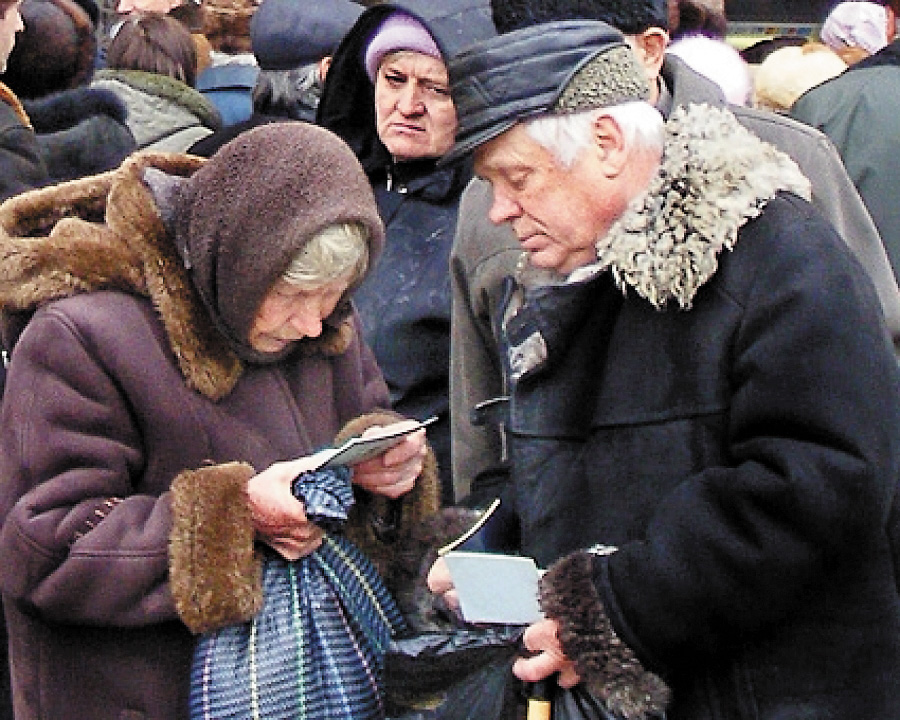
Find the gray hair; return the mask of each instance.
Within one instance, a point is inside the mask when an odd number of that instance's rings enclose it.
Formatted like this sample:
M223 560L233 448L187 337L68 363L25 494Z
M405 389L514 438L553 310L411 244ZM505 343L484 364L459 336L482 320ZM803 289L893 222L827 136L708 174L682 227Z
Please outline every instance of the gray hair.
M310 289L314 289L339 278L349 275L349 285L354 285L365 275L369 262L368 232L363 224L349 222L329 226L315 234L296 255L282 275L282 279L291 284Z
M592 143L592 127L599 116L611 116L623 131L627 145L636 149L662 151L665 138L665 123L659 111L650 104L643 102L627 102L622 104L569 114L545 114L524 123L530 137L551 152L563 167L570 168L577 158L580 152Z

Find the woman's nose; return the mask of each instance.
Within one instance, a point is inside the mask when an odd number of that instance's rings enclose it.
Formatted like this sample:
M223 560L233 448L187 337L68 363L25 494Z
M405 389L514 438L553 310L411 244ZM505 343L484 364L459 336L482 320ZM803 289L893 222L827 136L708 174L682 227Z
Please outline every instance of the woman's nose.
M295 312L291 318L291 326L305 337L317 337L321 335L323 328L322 316L319 308L312 308L307 306Z
M425 108L421 95L414 83L409 83L400 90L397 106L399 111L405 116L423 114Z

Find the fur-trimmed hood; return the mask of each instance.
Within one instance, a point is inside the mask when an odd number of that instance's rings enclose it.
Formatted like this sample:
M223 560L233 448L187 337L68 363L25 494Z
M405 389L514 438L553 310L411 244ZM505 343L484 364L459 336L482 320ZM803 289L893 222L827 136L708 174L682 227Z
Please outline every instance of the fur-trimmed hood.
M683 309L689 309L698 290L716 274L720 252L734 248L741 227L759 214L777 192L788 191L810 200L810 183L791 158L746 130L728 109L703 104L678 107L667 120L665 146L661 166L645 192L635 199L606 235L597 242L598 263L577 270L567 278L571 283L609 269L624 294L630 289L659 309L674 300ZM522 278L528 285L535 276L523 267Z
M116 170L19 195L0 205L0 331L7 349L12 346L34 309L53 300L95 290L117 290L149 297L160 315L174 356L188 385L214 401L228 394L242 372L242 363L211 320L164 225L152 193L143 176L150 167L178 177L189 177L207 161L190 155L143 152L132 155ZM352 337L349 321L326 327L320 338L303 341L304 347L331 353L343 352Z

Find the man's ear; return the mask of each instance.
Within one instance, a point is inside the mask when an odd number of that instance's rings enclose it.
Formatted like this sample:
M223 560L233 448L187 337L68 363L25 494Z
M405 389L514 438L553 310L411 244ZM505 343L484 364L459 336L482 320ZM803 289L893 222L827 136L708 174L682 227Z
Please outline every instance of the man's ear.
M651 27L641 33L630 36L630 43L640 63L644 67L652 86L655 83L663 63L665 52L670 40L668 33L661 28Z
M593 129L593 136L599 164L604 175L608 177L616 177L621 173L628 161L628 151L625 136L618 122L610 115L601 114L594 120Z

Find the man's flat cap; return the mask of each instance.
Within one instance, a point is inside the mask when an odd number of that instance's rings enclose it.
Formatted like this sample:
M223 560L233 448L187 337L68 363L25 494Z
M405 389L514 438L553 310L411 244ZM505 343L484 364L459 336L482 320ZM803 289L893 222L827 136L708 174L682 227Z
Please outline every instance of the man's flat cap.
M451 90L458 117L457 142L441 162L450 162L480 145L498 136L520 121L546 113L572 113L634 101L646 101L649 97L649 86L646 74L619 31L601 21L561 21L538 25L499 35L472 46L450 60L449 67Z

